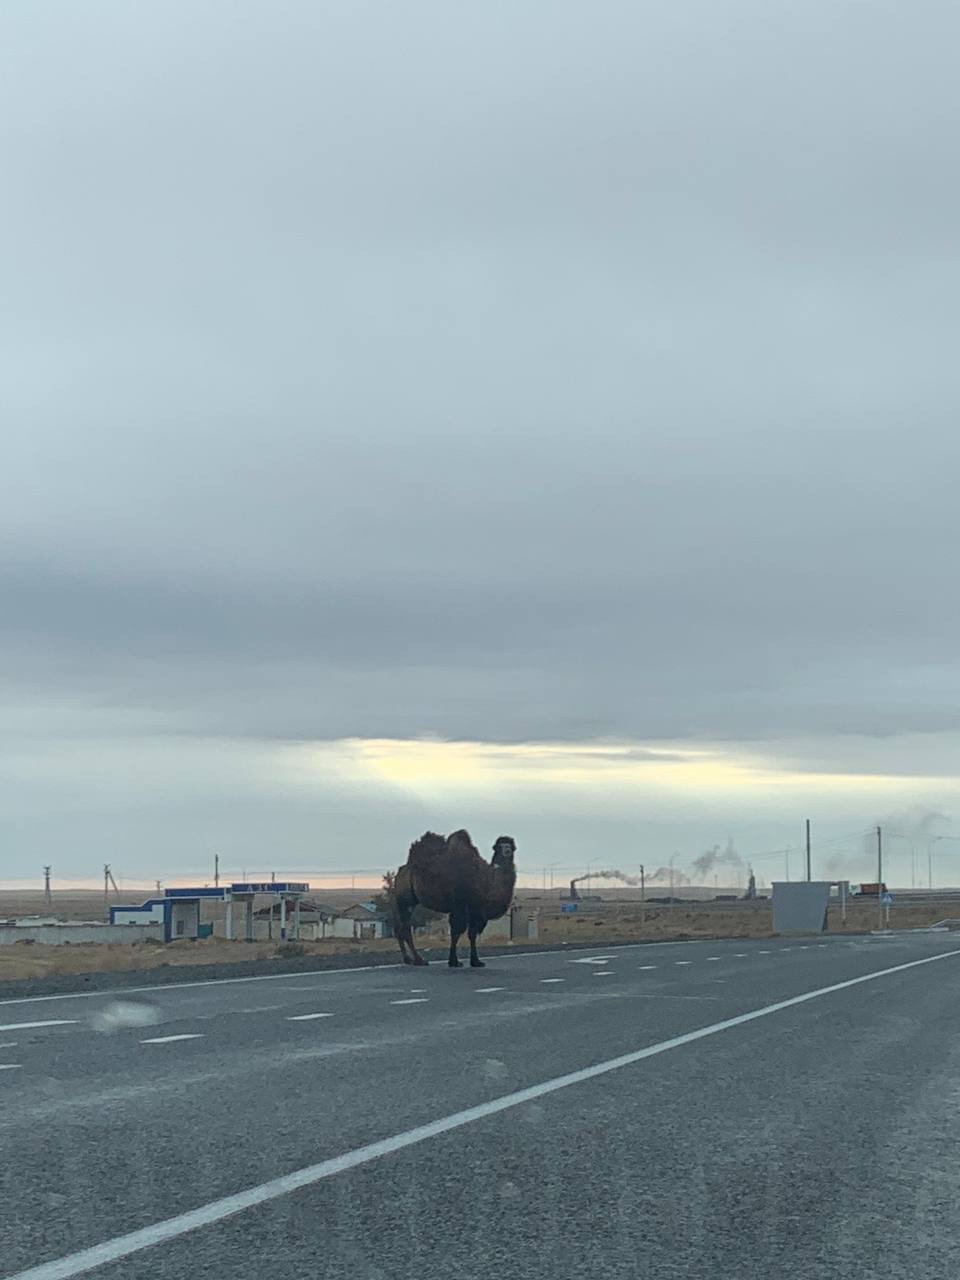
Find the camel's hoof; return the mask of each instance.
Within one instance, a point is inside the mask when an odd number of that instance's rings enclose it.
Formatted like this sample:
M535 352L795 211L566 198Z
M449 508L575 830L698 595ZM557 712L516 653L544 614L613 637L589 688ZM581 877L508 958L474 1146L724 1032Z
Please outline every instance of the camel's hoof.
M478 959L474 959L470 962L472 967L477 968L481 968L486 967L485 962Z
M463 967L460 961L456 959L452 959L448 961L448 966L451 968L456 968Z

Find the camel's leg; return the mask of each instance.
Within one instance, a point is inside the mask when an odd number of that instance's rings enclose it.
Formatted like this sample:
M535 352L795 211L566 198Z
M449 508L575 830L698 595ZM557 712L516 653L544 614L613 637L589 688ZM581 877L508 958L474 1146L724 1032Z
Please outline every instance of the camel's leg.
M471 967L485 967L484 962L480 959L477 948L477 937L482 932L485 927L486 921L481 917L471 916L469 921L468 932L471 956L470 961Z
M427 961L417 951L413 937L412 922L412 913L418 902L411 889L406 893L396 894L394 902L395 931L404 965L426 965Z
M467 926L467 913L461 908L457 908L449 915L450 933L450 950L448 962L449 967L462 967L457 954L457 948L459 940Z

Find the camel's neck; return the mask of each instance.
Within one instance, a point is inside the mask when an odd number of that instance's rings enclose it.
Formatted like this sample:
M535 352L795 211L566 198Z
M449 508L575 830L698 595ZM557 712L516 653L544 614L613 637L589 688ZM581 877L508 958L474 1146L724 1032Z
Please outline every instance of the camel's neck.
M512 863L506 864L494 863L492 868L493 874L493 894L497 899L509 902L513 895L516 881L516 869Z

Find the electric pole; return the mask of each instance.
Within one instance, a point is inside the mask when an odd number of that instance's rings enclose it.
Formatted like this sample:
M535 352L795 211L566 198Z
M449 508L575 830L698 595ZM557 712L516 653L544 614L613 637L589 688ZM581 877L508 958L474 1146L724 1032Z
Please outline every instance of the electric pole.
M806 881L811 883L811 848L810 825L810 820L806 819Z
M119 898L119 890L113 875L109 864L104 864L104 912L107 917L109 914L109 908L108 904L109 894L109 889L111 885L115 894Z
M877 843L877 875L879 927L883 928L883 898L884 894L883 887L882 853L882 836L881 827L878 825L876 829Z
M51 887L50 882L51 870L51 866L47 865L43 866L44 876L44 905L47 910L51 909L52 905Z
M219 863L219 855L215 853L214 882L215 887L219 887L220 880Z
M156 886L156 892L159 897L161 893L161 882L158 878L155 882Z

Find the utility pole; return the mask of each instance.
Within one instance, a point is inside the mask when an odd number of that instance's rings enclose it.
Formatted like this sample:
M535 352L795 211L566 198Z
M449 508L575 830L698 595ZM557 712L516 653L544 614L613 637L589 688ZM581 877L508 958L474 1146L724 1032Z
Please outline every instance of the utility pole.
M52 906L51 887L50 882L51 866L46 865L43 867L44 875L44 904L46 909L50 910Z
M641 929L645 924L645 868L644 864L640 864L641 894Z
M219 855L215 853L214 880L215 887L219 887L220 880L219 863Z
M883 887L882 850L882 836L881 827L878 825L876 829L877 843L877 866L878 900L879 928L883 928L883 898L884 894Z
M109 896L109 889L111 885L115 894L119 898L119 890L113 875L109 864L104 864L104 912L105 916L109 916L109 908L108 904Z
M811 848L810 821L808 818L806 821L806 881L811 883Z
M156 886L156 892L159 897L161 894L161 882L158 878L155 882Z

